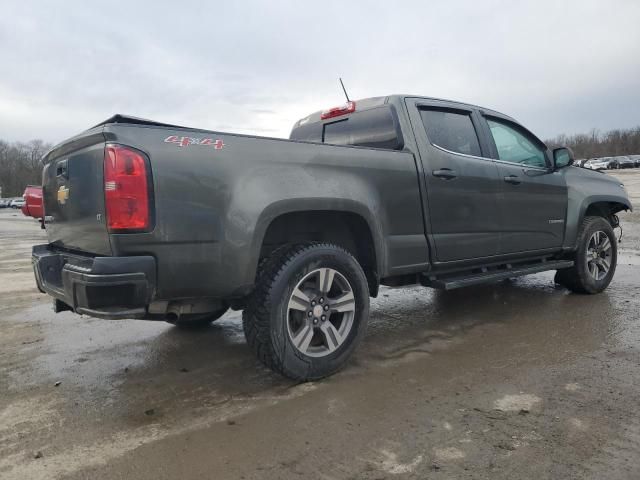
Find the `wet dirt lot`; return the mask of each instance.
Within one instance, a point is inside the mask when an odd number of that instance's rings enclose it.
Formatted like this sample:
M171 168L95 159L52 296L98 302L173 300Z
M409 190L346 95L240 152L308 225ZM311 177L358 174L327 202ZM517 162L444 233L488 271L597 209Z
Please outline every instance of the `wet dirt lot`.
M624 232L616 277L607 291L597 296L574 295L554 285L552 272L498 284L444 292L420 288L384 289L373 303L368 335L345 370L323 382L295 385L260 366L244 343L239 312L230 312L208 329L187 333L164 323L96 320L68 313L53 314L49 299L35 290L29 255L31 245L45 241L37 223L14 211L0 210L0 479L90 478L95 479L145 478L277 479L281 478L356 479L408 478L555 479L640 479L640 212L621 214ZM640 207L640 171L616 173L625 182L635 205Z

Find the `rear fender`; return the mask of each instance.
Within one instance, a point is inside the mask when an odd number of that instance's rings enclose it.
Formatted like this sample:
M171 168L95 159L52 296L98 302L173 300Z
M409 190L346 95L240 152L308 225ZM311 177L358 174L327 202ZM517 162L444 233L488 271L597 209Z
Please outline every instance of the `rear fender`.
M370 231L374 244L377 272L384 272L387 265L387 253L384 246L384 235L382 226L365 205L354 200L330 198L319 198L298 198L294 200L281 200L267 206L260 215L256 224L251 249L252 255L248 266L250 278L255 276L265 235L271 223L277 218L286 214L309 211L332 211L356 214L364 219Z

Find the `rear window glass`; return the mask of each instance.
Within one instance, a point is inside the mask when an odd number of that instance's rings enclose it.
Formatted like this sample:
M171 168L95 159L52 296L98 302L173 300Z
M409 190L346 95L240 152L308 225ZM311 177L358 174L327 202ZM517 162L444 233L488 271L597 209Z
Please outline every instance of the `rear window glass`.
M427 135L431 143L450 151L463 154L477 156L481 156L481 152L478 138L469 113L448 110L432 109L421 109L421 117L426 130Z
M398 134L395 122L390 108L377 108L360 112L356 112L345 119L330 123L324 124L323 141L325 143L343 145L366 146L380 148L394 149L398 147Z
M353 113L342 118L333 119L327 123L317 122L301 125L292 131L290 138L294 140L301 140L319 142L337 145L348 145L401 150L404 146L395 114L390 106L384 106Z

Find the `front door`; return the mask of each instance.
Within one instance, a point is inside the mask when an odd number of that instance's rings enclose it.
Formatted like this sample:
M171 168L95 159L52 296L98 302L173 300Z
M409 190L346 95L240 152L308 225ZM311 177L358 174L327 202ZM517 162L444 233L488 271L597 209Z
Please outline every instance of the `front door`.
M499 252L500 216L497 200L502 185L495 163L479 140L478 118L469 110L438 101L414 100L408 106L422 164L427 196L425 212L425 223L428 229L427 235L435 249L435 263L458 261L494 256Z
M567 187L563 176L559 173L551 171L546 146L524 128L515 123L503 118L483 116L484 127L488 135L501 179L502 179L500 200L501 224L500 253L505 254L554 248L560 248L563 242L567 202Z

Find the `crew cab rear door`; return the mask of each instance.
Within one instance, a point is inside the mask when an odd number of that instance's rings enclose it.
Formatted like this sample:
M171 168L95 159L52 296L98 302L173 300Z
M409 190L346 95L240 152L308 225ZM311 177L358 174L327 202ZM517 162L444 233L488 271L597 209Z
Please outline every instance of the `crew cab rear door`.
M488 257L498 254L500 235L500 213L498 205L498 197L502 186L497 167L479 134L478 118L472 108L443 101L407 97L406 103L422 166L426 193L425 223L429 240L435 248L434 264Z
M499 202L501 227L500 254L506 254L558 248L563 244L567 203L567 189L564 176L551 170L551 160L546 146L525 128L509 119L498 116L481 113L481 124L486 135L491 153L496 162L501 180L501 193Z

